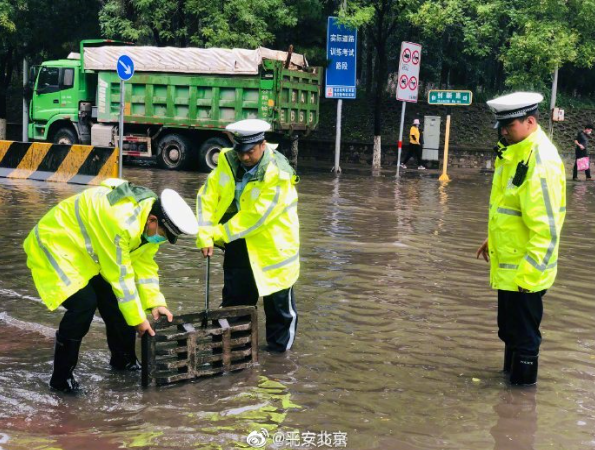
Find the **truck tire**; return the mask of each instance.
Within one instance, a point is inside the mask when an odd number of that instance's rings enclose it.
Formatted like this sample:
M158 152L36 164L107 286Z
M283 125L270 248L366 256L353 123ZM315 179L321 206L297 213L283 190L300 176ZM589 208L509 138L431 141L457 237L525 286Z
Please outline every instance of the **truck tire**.
M231 147L232 144L226 139L222 137L211 137L202 144L199 150L199 166L201 170L208 173L217 167L218 158L220 153L223 148Z
M73 129L69 127L62 127L57 130L53 135L52 142L56 144L67 145L79 144L78 137Z
M192 151L192 145L188 139L182 135L173 133L163 136L159 141L158 146L157 161L160 167L169 170L182 170L188 167L191 161Z

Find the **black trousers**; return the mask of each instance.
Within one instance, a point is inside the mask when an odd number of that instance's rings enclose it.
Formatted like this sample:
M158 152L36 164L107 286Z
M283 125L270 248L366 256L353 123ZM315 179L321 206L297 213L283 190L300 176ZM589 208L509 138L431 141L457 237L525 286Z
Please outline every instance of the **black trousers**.
M575 159L574 165L573 168L573 179L579 178L578 177L578 173L577 160L579 159L578 155ZM590 168L585 171L586 178L590 180L591 176Z
M225 245L223 298L222 307L237 306L255 306L258 301L259 295L251 267L245 240L241 239ZM279 352L284 352L292 347L296 335L298 318L293 287L263 297L264 307L266 318L266 338L269 349Z
M418 166L422 166L422 146L418 144L409 144L408 149L408 151L406 156L402 163L406 164L413 155L417 161Z
M91 279L87 285L61 304L67 309L59 326L59 336L64 339L82 340L87 333L97 309L105 322L108 346L112 354L112 360L129 360L135 357L135 329L127 324L118 306L118 302L109 283L104 280L100 274Z
M526 293L498 290L498 336L512 351L527 356L538 356L541 342L541 334L539 329L543 314L543 305L542 298L546 291L542 291L537 293Z

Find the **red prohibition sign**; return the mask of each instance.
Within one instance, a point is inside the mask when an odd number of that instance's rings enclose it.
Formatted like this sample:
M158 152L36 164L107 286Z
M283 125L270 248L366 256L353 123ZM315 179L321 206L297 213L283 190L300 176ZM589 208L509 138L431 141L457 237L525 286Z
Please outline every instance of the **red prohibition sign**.
M417 87L417 78L415 77L411 77L409 81L409 88L410 90L415 91Z
M401 89L406 89L409 83L408 77L406 75L402 75L399 81L399 82Z
M402 58L405 63L409 63L411 59L411 51L409 48L405 48L403 52Z
M412 58L412 63L415 65L419 64L420 58L420 56L419 51L415 50L413 53Z

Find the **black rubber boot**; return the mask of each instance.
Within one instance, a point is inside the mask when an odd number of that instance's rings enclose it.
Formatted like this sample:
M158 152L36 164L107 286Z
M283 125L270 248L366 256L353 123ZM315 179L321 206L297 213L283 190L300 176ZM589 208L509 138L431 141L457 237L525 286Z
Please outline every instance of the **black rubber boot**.
M133 327L119 327L114 325L106 326L106 330L108 345L111 352L110 364L115 370L135 371L140 370L141 366L136 356L135 350L136 334Z
M512 351L508 346L505 346L504 355L503 373L509 373L511 370L513 352Z
M525 386L530 386L536 384L538 371L538 356L521 355L515 352L513 355L512 360L510 383L514 385Z
M56 390L64 392L72 392L78 390L79 385L74 378L73 373L78 361L78 356L81 343L81 340L63 339L56 331L56 336L54 360L54 367L50 383L50 387Z

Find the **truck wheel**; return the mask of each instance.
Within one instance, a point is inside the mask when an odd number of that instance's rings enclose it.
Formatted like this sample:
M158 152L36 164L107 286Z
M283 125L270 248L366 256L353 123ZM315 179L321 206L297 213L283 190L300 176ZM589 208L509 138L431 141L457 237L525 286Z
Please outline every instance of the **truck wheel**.
M75 132L70 128L68 127L64 127L57 130L53 137L52 142L56 144L67 145L71 145L78 144L78 138Z
M232 144L226 139L221 137L211 137L203 143L199 150L199 165L201 170L208 173L217 167L219 155L222 149L225 148L231 147Z
M192 151L192 145L186 137L179 134L169 134L162 137L159 141L158 145L157 162L161 168L172 170L183 170L189 165Z

